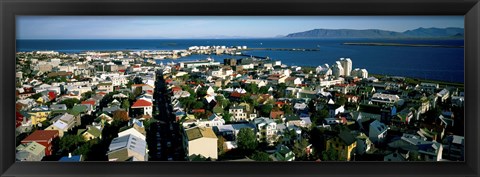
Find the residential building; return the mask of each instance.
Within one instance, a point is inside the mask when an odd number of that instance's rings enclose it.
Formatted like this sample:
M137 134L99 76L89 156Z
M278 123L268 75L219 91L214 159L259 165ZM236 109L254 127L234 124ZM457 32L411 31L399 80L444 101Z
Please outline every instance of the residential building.
M377 120L374 120L369 126L369 138L373 143L378 144L383 143L387 135L387 133L388 127L384 124Z
M327 151L332 148L338 152L338 159L341 160L351 161L353 156L353 152L357 144L355 137L349 132L347 131L342 131L336 136L326 141L326 149Z
M153 107L152 109L153 103L143 99L138 99L131 107L133 109L138 109L140 110L140 114L147 115L152 115Z
M195 155L200 155L206 158L216 159L218 158L218 154L217 143L218 139L217 137L211 128L203 127L205 128L197 127L193 127L195 128L185 129L184 138L184 147L189 157Z
M45 151L46 147L41 144L38 143L34 141L29 143L24 144L20 144L16 149L17 150L16 157L16 161L41 161L46 154Z
M256 128L256 132L257 140L261 142L265 142L269 144L272 144L276 142L278 137L277 136L277 130L276 128L277 124L273 119L262 117L258 118L256 118L253 120L253 124L254 122Z
M45 148L45 156L47 156L52 155L53 151L52 142L55 138L59 137L59 131L57 130L36 130L31 134L21 141L22 144L27 144L32 142L36 142L44 146Z
M148 153L147 144L145 140L132 134L129 134L124 136L118 137L113 139L109 147L109 152L108 150L107 154L109 161L148 161Z

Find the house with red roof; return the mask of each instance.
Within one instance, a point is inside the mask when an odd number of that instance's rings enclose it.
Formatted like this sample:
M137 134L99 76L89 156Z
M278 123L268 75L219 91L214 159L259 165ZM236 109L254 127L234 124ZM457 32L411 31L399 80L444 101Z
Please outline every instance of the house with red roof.
M140 113L146 115L152 115L152 110L153 106L152 102L150 102L144 99L139 99L130 107L135 110L132 110L135 112L139 110Z
M86 105L91 105L92 109L93 108L94 110L97 105L97 100L91 99L87 99L89 100L82 101L81 104Z
M52 154L52 142L54 139L59 137L59 131L57 130L37 130L21 141L22 144L27 144L32 142L36 142L46 147L45 150L45 156L53 155Z
M175 93L179 91L182 91L182 88L177 86L173 87L171 89L173 93Z
M49 91L48 93L48 97L50 101L54 101L56 98L56 93L53 91Z
M272 110L270 113L270 118L274 119L278 119L283 117L284 116L284 112L279 110L275 111Z

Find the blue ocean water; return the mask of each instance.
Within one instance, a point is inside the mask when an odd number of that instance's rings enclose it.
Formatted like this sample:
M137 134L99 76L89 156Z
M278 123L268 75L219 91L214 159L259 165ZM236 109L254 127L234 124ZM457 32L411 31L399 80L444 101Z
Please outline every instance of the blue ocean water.
M346 42L381 42L390 43L446 45L463 46L465 40L436 40L428 39L422 40L402 39L398 40L378 39L159 39L157 40L17 40L17 51L53 50L61 52L71 53L84 51L103 50L162 50L185 49L191 46L221 45L230 46L247 46L250 48L294 48L321 49L318 51L281 51L259 50L245 51L244 54L256 56L267 56L288 65L309 66L317 66L327 63L331 65L337 60L342 57L348 57L352 59L353 63L353 68L366 68L370 73L411 77L464 83L464 48L418 47L394 46L372 46L342 45ZM204 59L209 56L203 55L193 55L176 61L183 61L200 59ZM232 58L232 56L226 55L214 55L210 57L222 63L224 58Z

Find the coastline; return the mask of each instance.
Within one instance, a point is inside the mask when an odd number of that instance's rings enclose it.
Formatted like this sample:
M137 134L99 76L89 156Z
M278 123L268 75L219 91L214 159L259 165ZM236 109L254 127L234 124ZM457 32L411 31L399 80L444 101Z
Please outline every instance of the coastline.
M405 81L411 83L416 84L420 84L421 82L436 83L443 86L453 86L461 88L464 88L464 83L456 82L451 82L438 80L424 79L412 77L400 76L398 77L403 77L407 80ZM387 76L388 77L389 75L371 74L369 74L369 77L374 77L378 79L380 79ZM392 77L394 76L389 76Z
M346 42L342 44L345 45L351 45L370 46L389 46L408 47L431 47L450 48L464 48L464 46L460 46L444 45L423 44L410 44L392 43L385 43L367 42Z

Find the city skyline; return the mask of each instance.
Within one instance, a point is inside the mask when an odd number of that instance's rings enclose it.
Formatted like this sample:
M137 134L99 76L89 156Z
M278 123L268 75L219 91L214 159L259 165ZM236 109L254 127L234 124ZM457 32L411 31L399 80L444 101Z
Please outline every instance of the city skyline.
M290 33L301 32L314 29L377 29L400 32L422 27L426 28L435 27L439 28L454 27L464 28L464 16L17 16L17 39L156 39L233 38L269 38L286 35Z

